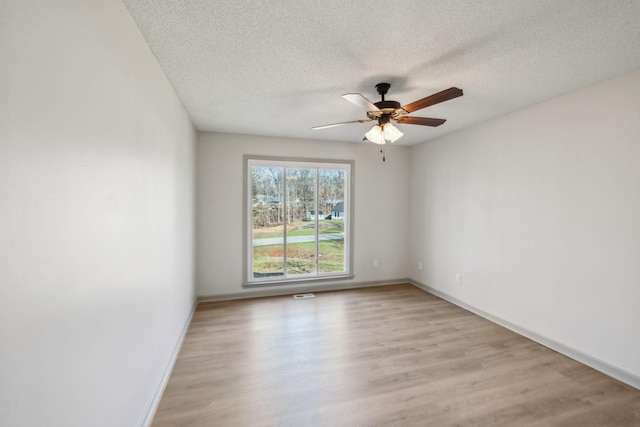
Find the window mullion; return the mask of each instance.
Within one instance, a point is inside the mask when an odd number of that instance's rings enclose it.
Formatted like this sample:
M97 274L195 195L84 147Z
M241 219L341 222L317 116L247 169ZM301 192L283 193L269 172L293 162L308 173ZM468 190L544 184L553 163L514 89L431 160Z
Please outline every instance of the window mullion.
M283 272L284 278L288 278L287 247L287 240L288 236L287 229L289 210L287 193L288 191L287 171L287 167L283 167L283 200L284 204L283 227L283 261L284 263L283 268Z
M316 213L315 236L315 274L319 274L319 218L320 214L319 207L319 174L317 166L315 169L315 209Z

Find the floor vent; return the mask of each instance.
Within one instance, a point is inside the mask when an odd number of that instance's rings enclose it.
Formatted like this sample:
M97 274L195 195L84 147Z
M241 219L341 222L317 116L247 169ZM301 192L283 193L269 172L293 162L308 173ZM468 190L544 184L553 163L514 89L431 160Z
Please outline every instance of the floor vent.
M305 294L299 294L293 295L293 298L296 299L304 299L313 298L316 296L312 293L307 293Z

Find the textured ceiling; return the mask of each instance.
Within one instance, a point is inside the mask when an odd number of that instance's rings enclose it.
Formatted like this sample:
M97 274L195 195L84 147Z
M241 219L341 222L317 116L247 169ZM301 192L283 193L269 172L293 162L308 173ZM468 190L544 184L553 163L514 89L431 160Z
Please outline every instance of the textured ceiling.
M411 115L448 119L438 128L398 124L405 136L395 144L411 145L483 121L618 75L640 69L640 0L513 0L473 1L405 0L397 2L362 0L290 0L272 1L206 0L123 0L198 130L358 142L372 125L360 123L313 131L313 126L365 118L364 112L340 97L343 93L358 92L374 102L380 100L373 85L384 81L392 85L386 98L405 104L452 86L464 89L464 96L420 111Z

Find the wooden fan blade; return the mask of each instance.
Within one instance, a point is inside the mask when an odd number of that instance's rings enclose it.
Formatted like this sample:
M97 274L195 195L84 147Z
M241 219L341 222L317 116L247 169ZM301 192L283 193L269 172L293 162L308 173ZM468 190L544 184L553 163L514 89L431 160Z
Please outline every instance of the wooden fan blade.
M435 127L439 126L445 123L446 119L440 119L419 117L405 116L401 116L396 119L397 123L419 125Z
M401 108L409 113L446 101L450 100L463 95L463 92L460 88L453 87L440 92L429 96L414 102L406 105Z
M358 93L349 93L341 96L345 99L362 108L366 111L380 111L378 107L377 107L370 101L360 94Z
M338 123L325 125L321 126L313 127L312 130L317 130L329 128L343 125L347 124L358 123L364 123L372 121L371 119L361 119L363 120L358 120Z

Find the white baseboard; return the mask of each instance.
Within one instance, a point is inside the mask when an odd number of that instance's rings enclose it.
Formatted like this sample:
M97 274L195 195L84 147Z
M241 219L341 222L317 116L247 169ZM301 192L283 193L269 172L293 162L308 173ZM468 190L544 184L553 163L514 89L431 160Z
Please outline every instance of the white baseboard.
M141 427L149 427L152 421L161 399L182 347L185 337L194 315L197 304L197 300L193 306L191 311L174 346L170 359L161 377L149 403L142 419L138 425Z
M300 293L316 292L338 290L354 289L358 288L389 285L406 284L410 283L409 278L402 278L400 279L392 279L376 281L354 282L335 284L319 284L300 286L283 286L277 289L272 289L250 290L239 293L230 293L202 296L198 297L198 302L208 302L232 300L275 296L288 295Z
M614 378L635 388L640 390L640 377L587 354L541 335L484 311L461 301L445 293L413 279L409 279L409 283L423 290L482 317L549 348Z

